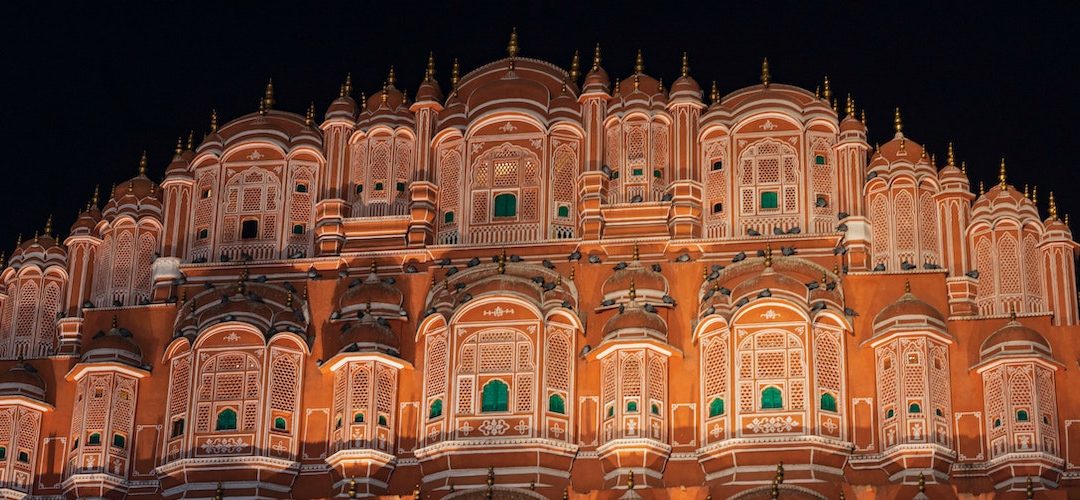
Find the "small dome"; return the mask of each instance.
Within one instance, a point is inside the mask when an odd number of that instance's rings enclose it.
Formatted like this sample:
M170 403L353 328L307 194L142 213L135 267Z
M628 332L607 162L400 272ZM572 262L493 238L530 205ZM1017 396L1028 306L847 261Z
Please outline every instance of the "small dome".
M92 234L101 218L101 214L96 206L91 205L89 209L81 212L76 220L73 224L70 230L70 235L77 235Z
M20 362L13 366L6 372L0 374L0 396L24 396L43 401L45 400L46 385L44 381L33 366Z
M841 121L840 128L841 133L846 132L856 132L865 134L867 130L865 125L859 120L850 115Z
M397 351L399 347L399 340L396 334L385 324L385 320L377 320L367 316L362 321L349 324L343 333L343 337L346 342L346 347L341 350L345 352L352 352L349 350L361 350L366 347L378 350L388 350Z
M917 316L922 316L934 319L940 322L944 323L945 319L944 315L932 306L918 298L909 291L904 294L895 302L886 307L874 317L874 325L875 325L902 317Z
M586 74L582 88L584 93L599 92L607 92L607 89L610 83L610 79L607 73L602 67L595 66Z
M605 299L613 299L617 301L625 301L628 292L632 285L638 297L650 302L657 300L668 293L669 285L665 277L660 273L645 268L638 260L634 260L629 266L616 272L603 283L602 292Z
M611 337L620 338L641 338L650 337L662 339L666 338L667 332L667 326L664 320L654 313L650 313L644 309L635 301L631 301L622 312L615 315L606 322L602 331L602 336L606 339Z
M990 335L982 344L980 348L980 361L984 362L999 357L1027 356L1052 357L1052 348L1046 339L1036 331L1023 325L1014 318L1010 322Z
M806 286L801 282L781 272L777 272L772 265L764 268L760 274L745 281L732 288L732 295L733 300L750 294L756 294L762 290L767 289L774 293L780 291L784 291L799 297L805 297L807 292Z
M350 120L354 120L358 107L356 101L349 96L345 95L334 99L328 107L324 116L326 120L340 118Z
M443 102L443 95L437 81L432 78L430 79L425 79L421 84L416 93L416 102Z
M131 332L118 326L114 320L113 326L106 332L100 332L93 336L86 348L81 358L81 362L87 363L115 361L137 367L143 365L142 350L134 340Z
M343 314L357 310L367 311L369 306L373 309L399 310L403 301L403 293L397 288L380 279L373 270L364 281L351 285L341 296L339 300L339 309Z

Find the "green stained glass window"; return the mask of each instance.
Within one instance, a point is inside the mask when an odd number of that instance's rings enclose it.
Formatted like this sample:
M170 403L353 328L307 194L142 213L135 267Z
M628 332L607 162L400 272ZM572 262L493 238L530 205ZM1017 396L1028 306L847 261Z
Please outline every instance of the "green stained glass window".
M560 395L556 394L552 394L549 398L548 406L548 410L553 413L565 414L565 401Z
M714 398L709 405L709 418L713 417L720 416L724 414L724 400L720 398Z
M824 393L821 397L820 404L820 409L826 411L837 412L837 403L836 399L832 394L828 393Z
M508 411L509 393L507 384L499 380L492 380L484 386L481 397L482 403L482 412Z
M776 387L766 387L761 394L761 405L762 409L778 409L783 408L783 402L782 393L780 389Z
M231 409L225 409L219 412L216 419L215 430L219 431L226 430L235 430L237 427L237 415L235 411Z
M774 209L778 208L778 196L777 192L773 191L765 191L761 193L760 205L762 209Z
M497 195L494 199L494 217L512 217L516 215L516 198L513 194L507 193Z
M435 399L431 404L429 410L429 418L436 418L441 416L443 411L443 403L441 399Z

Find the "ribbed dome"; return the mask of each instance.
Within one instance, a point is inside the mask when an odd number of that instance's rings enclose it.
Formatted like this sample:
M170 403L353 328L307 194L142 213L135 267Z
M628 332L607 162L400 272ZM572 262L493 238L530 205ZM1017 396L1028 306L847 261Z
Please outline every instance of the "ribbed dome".
M0 374L0 396L24 396L43 401L45 400L46 386L44 381L38 374L36 369L32 366L23 362L19 362L13 366L6 372Z
M353 98L346 95L334 99L328 107L324 116L326 120L331 120L336 118L340 118L350 120L354 120L358 108L357 104Z
M806 287L803 283L780 272L778 272L771 266L764 268L760 274L745 281L739 284L732 289L732 297L737 298L766 289L773 293L780 291L785 291L797 296L806 296Z
M70 229L70 235L92 234L101 218L101 214L97 207L92 206L87 210L82 211Z
M916 297L910 292L906 292L895 302L886 307L874 317L874 325L900 317L913 316L923 316L935 319L941 322L945 322L945 317L942 313L932 306Z
M601 67L597 66L589 71L585 77L583 85L583 93L590 92L606 92L607 88L610 83L610 79L606 71Z
M416 93L416 102L443 102L443 94L437 81L433 79L425 79L421 84Z
M625 338L643 338L650 337L664 339L667 334L667 326L663 319L656 314L647 311L634 301L625 307L624 312L616 314L605 323L601 335L606 339L610 337Z
M1046 339L1036 331L1023 325L1014 318L1007 324L990 335L982 344L980 348L980 361L984 362L998 357L1029 356L1052 357L1052 348Z
M840 122L840 132L860 132L865 134L866 130L866 126L859 120L849 115Z
M384 346L395 351L398 350L400 342L397 336L389 327L369 316L363 320L349 325L344 332L343 337L347 344L343 351L347 351L353 346L374 346L378 351L378 346Z
M143 362L141 349L134 340L131 332L116 325L115 320L113 326L106 332L100 332L92 337L81 358L82 362L87 363L115 361L135 366L141 366Z
M646 268L639 261L635 260L625 268L616 272L603 283L602 292L605 299L621 300L625 298L632 284L638 296L647 299L658 299L669 292L669 285L666 279L662 274Z
M344 313L356 310L366 310L369 306L376 309L385 309L398 310L403 302L403 294L399 289L383 281L373 270L364 281L349 287L341 296L339 300L339 310Z

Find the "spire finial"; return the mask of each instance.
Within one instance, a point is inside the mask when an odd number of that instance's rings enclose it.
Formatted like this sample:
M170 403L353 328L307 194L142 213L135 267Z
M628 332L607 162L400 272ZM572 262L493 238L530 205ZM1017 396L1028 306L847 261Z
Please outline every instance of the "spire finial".
M1025 498L1030 499L1034 499L1034 490L1031 477L1030 476L1026 478L1025 493Z
M832 95L830 81L827 74L826 76L825 74L823 84L823 97L827 102L831 101Z
M175 148L174 149L174 154L177 158L178 157L180 156L183 150L182 143L182 137L178 136Z
M682 56L681 67L681 76L686 78L689 74L689 69L688 56L687 52L683 52Z
M923 473L919 473L918 486L918 491L921 493L925 493L925 477Z
M451 84L455 89L460 79L460 67L458 59L454 58L451 71Z
M864 125L867 123L866 118L866 112L863 108L860 112L860 120Z
M1038 204L1037 185L1036 185L1032 187L1032 195L1031 199L1033 203L1037 205Z
M435 61L433 51L429 51L429 55L427 60L427 64L425 72L425 76L424 80L427 82L431 82L434 81L435 71Z
M627 482L627 489L632 491L635 487L634 474L632 470L631 470L628 475Z
M138 173L140 176L144 176L146 174L148 161L147 158L147 154L145 150L143 150L139 162Z
M640 74L644 73L644 61L642 49L638 49L635 61L634 69L635 73Z
M966 161L962 161L961 164L961 172L965 175L967 174Z
M771 77L767 58L764 58L761 67L761 72L760 79L763 86L767 88L769 85Z
M1010 320L1012 321L1016 321L1017 319L1016 307L1014 303L1013 305L1010 306Z
M185 148L188 151L193 151L194 149L194 132L193 130L189 130L189 134L187 140Z
M395 70L392 64L389 69L387 78L386 80L386 84L388 88L394 88L394 85L396 82Z
M855 117L855 107L854 100L851 94L849 92L847 95L845 109L846 116L853 118Z
M979 193L977 193L981 196L985 194L985 186L984 181L979 180Z
M272 77L268 82L265 88L263 100L263 115L271 109L272 109L275 103L274 94L274 89L272 81Z
M1049 214L1049 218L1056 220L1058 217L1057 207L1053 191L1051 191L1049 195L1049 205L1048 210Z
M639 260L639 248L637 243L635 241L633 248L633 253L632 260L637 261Z
M352 86L351 71L346 76L345 82L343 88L344 94L340 97L346 97L350 95L352 91Z
M906 279L905 281L904 290L906 294L910 294L911 292L911 287L910 280Z
M601 62L601 47L599 42L597 42L594 49L594 53L592 65L592 70L596 71L600 68Z
M771 267L772 263L772 253L771 244L767 242L766 246L764 258L764 263L765 267Z
M575 50L572 59L571 64L571 68L569 74L572 81L576 84L580 76L580 56L579 51Z
M218 129L218 117L216 111L216 109L212 109L211 113L210 124L210 133L216 133Z
M896 134L902 136L902 132L903 126L900 109L900 108L896 106L894 114L894 127Z
M53 227L53 216L51 213L47 218L44 228L44 232L46 236L51 236Z
M99 185L95 185L94 190L92 197L91 204L96 208L99 202L100 194L99 189Z
M1024 186L1024 191L1023 193L1024 197L1030 200L1031 199L1030 192L1030 187L1027 183Z
M710 93L710 100L712 104L718 104L720 97L718 89L717 83L714 79L712 82Z
M948 143L947 156L947 166L955 167L955 157L953 144L951 141Z
M507 53L510 58L515 58L519 52L520 48L519 49L518 35L515 27L513 27L512 30L507 48Z
M305 118L306 125L311 126L314 124L315 118L315 104L312 100L309 105Z
M1000 163L998 178L999 182L999 186L1002 191L1006 190L1006 165L1004 157L1002 157Z
M635 300L637 296L635 280L632 276L629 285L628 296L631 301Z

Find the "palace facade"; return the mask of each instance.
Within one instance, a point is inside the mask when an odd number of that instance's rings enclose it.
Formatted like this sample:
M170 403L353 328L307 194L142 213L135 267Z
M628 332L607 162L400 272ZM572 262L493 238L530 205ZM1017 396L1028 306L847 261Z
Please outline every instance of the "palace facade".
M141 161L137 175L90 202L64 238L50 227L18 244L0 275L0 492L3 498L592 498L1063 498L1080 496L1080 334L1073 235L1050 195L1042 212L1034 192L1014 187L1002 161L998 183L974 191L950 144L943 165L903 129L898 109L891 141L872 148L851 97L839 105L826 79L820 93L772 82L765 63L759 83L721 96L714 83L707 99L684 61L670 88L647 73L640 52L632 75L614 81L603 69L599 46L585 70L519 56L515 34L505 57L460 75L456 62L444 92L429 58L426 76L411 98L391 70L381 89L358 102L348 79L321 119L276 109L271 83L258 111L218 125L216 113L202 142L179 142L167 165Z

